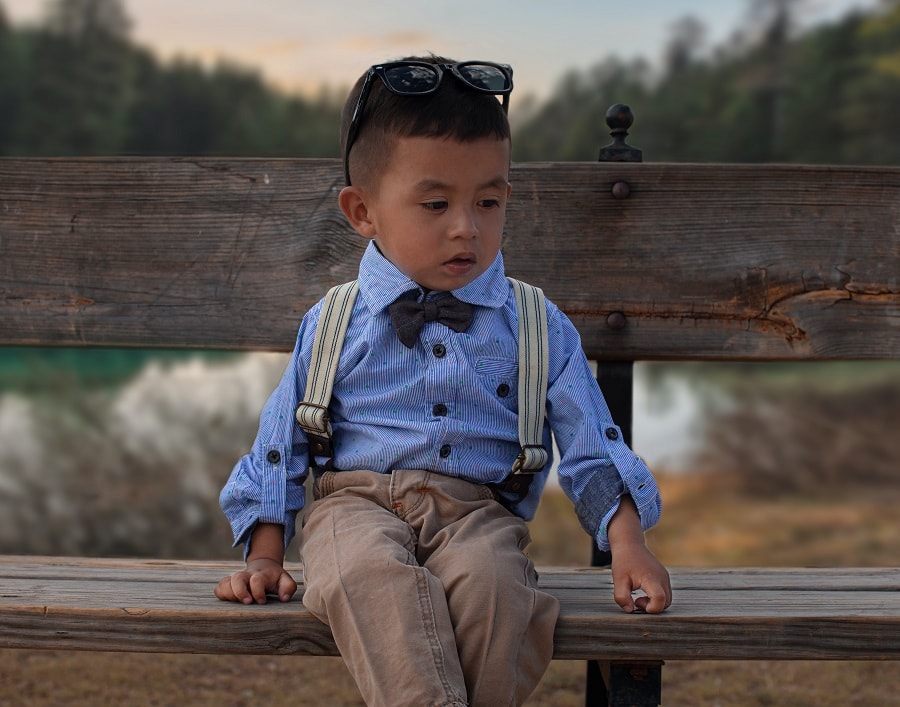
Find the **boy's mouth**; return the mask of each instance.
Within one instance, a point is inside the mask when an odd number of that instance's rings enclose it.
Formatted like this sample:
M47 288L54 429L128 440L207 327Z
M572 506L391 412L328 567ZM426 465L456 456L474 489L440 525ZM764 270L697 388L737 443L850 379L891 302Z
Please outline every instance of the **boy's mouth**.
M474 264L476 258L472 255L465 254L463 255L459 255L445 262L445 264L451 265L456 264Z
M476 264L476 259L474 255L463 254L445 261L444 265L450 270L459 273L464 273L471 269Z

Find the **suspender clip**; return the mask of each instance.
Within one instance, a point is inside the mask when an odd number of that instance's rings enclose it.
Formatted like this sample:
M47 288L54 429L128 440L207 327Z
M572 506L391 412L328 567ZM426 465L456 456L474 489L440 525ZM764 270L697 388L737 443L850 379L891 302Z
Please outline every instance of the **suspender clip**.
M312 456L324 456L331 457L333 454L331 439L328 437L317 435L307 432L307 436L310 454Z
M542 470L548 461L549 456L546 449L543 445L524 445L520 453L513 464L511 474L513 475L528 474L534 474Z
M327 407L314 403L304 401L299 404L295 415L299 425L306 433L309 445L309 450L312 456L332 456L333 452L331 438L331 427L327 412Z

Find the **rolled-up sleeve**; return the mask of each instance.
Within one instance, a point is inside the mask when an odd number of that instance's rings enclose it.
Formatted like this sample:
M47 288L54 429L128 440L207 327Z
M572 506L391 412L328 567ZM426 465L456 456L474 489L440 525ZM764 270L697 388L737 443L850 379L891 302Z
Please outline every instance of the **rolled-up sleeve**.
M642 527L646 531L658 522L662 507L659 490L650 470L625 442L621 429L614 423L591 368L582 351L580 339L573 324L555 307L551 313L549 325L551 360L550 383L548 389L548 416L560 454L558 473L560 485L573 502L581 525L596 541L600 550L609 550L607 528L624 494L632 497L639 513Z
M280 382L269 398L261 413L258 432L250 452L238 460L220 494L220 505L230 523L234 537L234 546L245 544L245 557L249 549L249 538L257 523L270 523L283 524L285 529L284 546L288 546L295 533L296 516L305 503L304 482L308 473L309 461L305 434L295 423L294 412L304 393L308 366L302 353L303 334L310 326L305 318L298 335L297 343Z
M658 488L652 474L643 461L623 442L621 431L618 427L611 425L603 428L604 436L616 434L617 438L604 445L608 461L600 465L597 472L585 485L576 506L576 511L583 526L595 539L600 550L609 550L607 534L608 524L617 510L622 496L630 495L637 507L643 531L653 527L660 519L662 507Z

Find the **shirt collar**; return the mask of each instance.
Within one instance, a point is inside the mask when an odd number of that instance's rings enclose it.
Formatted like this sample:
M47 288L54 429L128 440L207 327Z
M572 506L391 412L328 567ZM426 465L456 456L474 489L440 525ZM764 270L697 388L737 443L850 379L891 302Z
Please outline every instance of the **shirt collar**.
M383 256L376 246L371 240L361 260L358 279L361 295L372 315L377 314L393 302L402 294L420 286L404 274L392 263ZM509 286L505 277L502 254L498 253L494 261L488 269L472 282L452 292L459 299L470 304L494 308L502 306L508 298Z

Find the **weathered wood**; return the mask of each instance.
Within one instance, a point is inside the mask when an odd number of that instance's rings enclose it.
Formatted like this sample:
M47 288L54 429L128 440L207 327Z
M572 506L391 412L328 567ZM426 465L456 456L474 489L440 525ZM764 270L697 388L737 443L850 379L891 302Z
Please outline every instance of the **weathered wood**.
M678 602L663 615L624 615L613 602L609 570L544 568L541 572L541 584L560 598L562 614L557 629L555 658L561 659L668 660L691 659L745 659L900 660L900 569L674 569L671 574ZM337 655L329 630L306 612L299 600L250 607L217 601L211 593L216 580L239 567L234 562L189 562L146 560L98 560L0 556L0 647L165 652ZM303 578L299 565L289 567L298 579Z
M897 358L900 350L900 168L641 164L516 164L504 251L509 273L541 285L581 329L588 355L603 359L710 359ZM4 344L165 346L290 349L300 317L331 284L353 278L364 241L350 231L336 206L342 171L336 160L185 159L0 159L0 337ZM614 310L626 314L625 329L611 330L606 320ZM614 199L611 186L623 180L631 186L628 199Z

